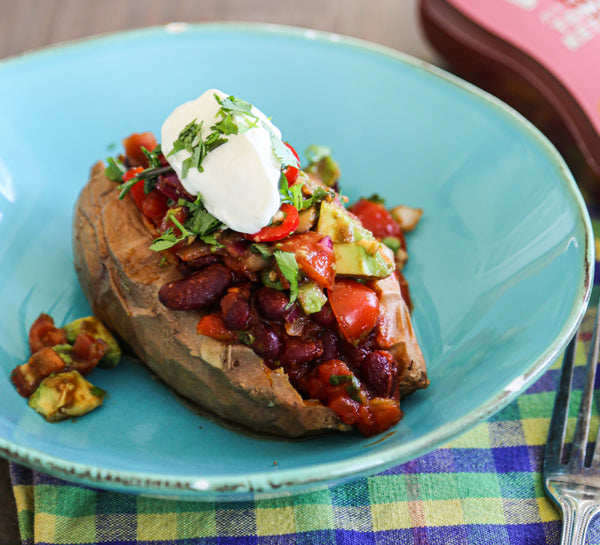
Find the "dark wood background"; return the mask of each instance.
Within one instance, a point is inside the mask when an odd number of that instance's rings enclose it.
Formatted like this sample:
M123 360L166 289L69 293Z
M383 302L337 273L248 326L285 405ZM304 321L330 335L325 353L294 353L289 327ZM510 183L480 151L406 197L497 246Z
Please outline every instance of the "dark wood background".
M291 25L338 33L372 41L397 49L431 62L439 61L422 38L418 21L417 0L148 0L0 0L0 59L21 54L32 50L67 41L95 35L174 22L248 21ZM20 543L14 499L8 473L8 463L0 457L0 545L15 545Z

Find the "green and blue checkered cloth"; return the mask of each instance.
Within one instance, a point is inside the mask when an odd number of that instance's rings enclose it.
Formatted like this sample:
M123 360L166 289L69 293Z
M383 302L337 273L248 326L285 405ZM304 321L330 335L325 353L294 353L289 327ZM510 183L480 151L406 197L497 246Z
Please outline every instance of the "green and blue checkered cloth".
M12 463L11 473L23 545L43 544L248 545L296 544L335 545L389 544L400 545L511 545L556 544L560 543L561 515L544 493L541 475L543 455L561 364L558 360L535 384L503 410L450 443L426 455L378 474L316 492L277 499L248 502L183 502L115 493L76 485ZM578 401L584 377L584 369L595 312L592 307L587 313L580 332L573 400ZM588 543L600 545L600 517L588 530ZM600 220L593 220L595 232L600 234ZM591 426L598 428L598 418L595 410ZM571 407L571 425L576 418L576 407ZM592 299L597 301L600 288L596 286Z

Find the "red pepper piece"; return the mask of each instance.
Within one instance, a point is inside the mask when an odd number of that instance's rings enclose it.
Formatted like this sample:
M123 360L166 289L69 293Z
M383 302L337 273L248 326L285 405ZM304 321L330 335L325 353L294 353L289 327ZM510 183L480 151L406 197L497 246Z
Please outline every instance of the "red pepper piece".
M281 206L280 210L285 216L282 222L277 224L272 224L264 227L256 233L252 234L245 234L244 237L254 242L270 242L282 239L293 233L298 226L299 222L299 217L298 210L291 204L284 203Z
M300 169L294 166L287 166L284 172L289 185L294 185L298 178ZM288 143L284 141L284 143L291 151L297 160L299 165L300 161L299 157L295 149Z

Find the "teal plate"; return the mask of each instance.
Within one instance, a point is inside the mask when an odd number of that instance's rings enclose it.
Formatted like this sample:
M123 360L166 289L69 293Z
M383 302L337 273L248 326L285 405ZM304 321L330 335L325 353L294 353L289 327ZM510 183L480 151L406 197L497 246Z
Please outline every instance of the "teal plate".
M202 500L265 497L302 492L383 470L433 450L499 410L535 381L559 355L580 322L590 295L594 254L590 221L581 196L561 157L539 132L505 105L444 72L389 49L345 37L300 29L258 25L213 24L192 26L174 25L85 40L0 62L0 279L0 452L7 458L68 480L112 490ZM110 147L132 132L158 131L172 108L214 86L241 97L264 110L298 150L314 143L329 145L342 167L342 190L352 199L378 192L390 204L404 203L425 209L423 220L408 239L411 256L406 271L414 299L414 325L429 367L431 388L411 395L403 404L405 419L388 433L368 440L353 432L297 441L251 436L192 410L134 360L125 360L117 370L95 370L91 380L110 393L102 408L74 422L47 424L13 389L9 371L28 358L27 329L42 310L62 323L89 313L72 265L71 216L74 202L94 162L115 153Z

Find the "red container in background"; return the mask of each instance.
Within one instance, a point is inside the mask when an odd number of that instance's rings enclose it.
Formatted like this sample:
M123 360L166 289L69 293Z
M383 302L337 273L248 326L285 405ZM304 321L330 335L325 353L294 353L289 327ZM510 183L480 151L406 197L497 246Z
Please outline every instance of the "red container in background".
M426 37L455 74L496 96L519 111L545 133L563 155L580 187L589 195L600 201L600 0L420 0L420 17Z

